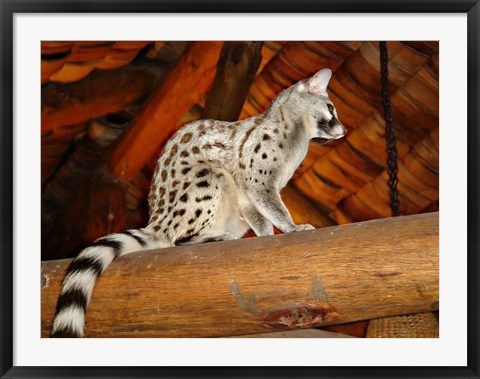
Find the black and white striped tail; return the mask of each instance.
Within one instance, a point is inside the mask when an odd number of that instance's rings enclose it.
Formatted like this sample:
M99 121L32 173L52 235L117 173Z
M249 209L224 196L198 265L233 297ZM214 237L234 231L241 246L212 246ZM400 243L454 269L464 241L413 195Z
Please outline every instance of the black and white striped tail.
M90 246L84 249L71 263L67 269L62 285L62 289L57 302L56 312L52 326L51 337L62 338L74 338L83 337L84 331L85 312L89 302L95 282L100 275L110 264L115 258L128 253L145 249L159 247L166 247L153 242L150 233L144 229L140 230L129 230L123 233L113 234L98 239Z

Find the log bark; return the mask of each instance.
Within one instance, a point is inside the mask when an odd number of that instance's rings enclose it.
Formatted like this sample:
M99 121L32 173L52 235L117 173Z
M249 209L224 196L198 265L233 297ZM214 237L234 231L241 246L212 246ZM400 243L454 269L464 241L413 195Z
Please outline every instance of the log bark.
M222 47L222 42L196 42L187 49L178 62L168 74L161 86L157 88L151 96L147 104L132 123L122 139L112 152L107 163L108 170L116 176L128 181L150 160L158 149L180 126L178 122L185 113L202 98L211 86L215 73L217 61Z
M202 117L227 121L234 121L238 119L250 86L256 74L262 59L261 53L263 44L261 41L252 42L236 41L228 41L224 43L220 56L217 67L216 75L206 103Z
M270 237L256 238L139 252L122 257L112 264L98 281L87 314L86 337L212 337L241 335L302 328L308 328L382 317L438 310L438 212L420 215L391 218ZM42 268L42 336L48 336L63 273L70 260L44 262Z
M138 102L148 96L166 71L166 67L156 64L147 64L140 66L126 67L114 70L98 71L81 81L70 84L50 84L42 88L41 128L43 133L63 126L81 123L93 118L120 111Z

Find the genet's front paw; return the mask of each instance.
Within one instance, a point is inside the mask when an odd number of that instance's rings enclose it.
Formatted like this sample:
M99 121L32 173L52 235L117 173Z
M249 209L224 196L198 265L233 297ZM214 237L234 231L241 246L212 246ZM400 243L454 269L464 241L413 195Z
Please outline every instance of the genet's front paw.
M302 224L300 225L296 225L294 230L292 231L297 232L309 230L313 230L316 228L309 224Z

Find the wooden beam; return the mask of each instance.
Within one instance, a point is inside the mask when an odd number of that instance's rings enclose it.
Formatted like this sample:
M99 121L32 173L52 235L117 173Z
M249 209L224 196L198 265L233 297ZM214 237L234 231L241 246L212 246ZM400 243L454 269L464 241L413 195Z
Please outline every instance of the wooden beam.
M250 86L256 74L262 59L261 53L263 44L262 41L249 42L241 41L228 41L224 43L220 56L217 67L216 75L205 106L202 117L205 118L229 121L234 121L238 119Z
M180 126L178 122L185 113L204 96L210 87L213 80L218 59L223 42L196 42L189 46L178 62L168 74L161 86L157 88L151 96L148 103L138 115L132 123L122 139L112 152L107 163L108 169L116 176L129 181L152 157L158 149Z
M147 64L139 66L129 66L114 70L96 71L84 80L69 84L56 84L52 83L42 88L41 123L42 133L67 125L82 123L90 119L117 112L135 104L149 95L166 70L166 67L158 64Z
M396 217L284 235L205 244L129 254L115 261L104 273L97 284L87 313L86 337L205 337L242 335L300 328L308 328L389 316L438 310L438 212L420 215ZM42 337L48 335L63 274L69 260L43 262L42 268Z

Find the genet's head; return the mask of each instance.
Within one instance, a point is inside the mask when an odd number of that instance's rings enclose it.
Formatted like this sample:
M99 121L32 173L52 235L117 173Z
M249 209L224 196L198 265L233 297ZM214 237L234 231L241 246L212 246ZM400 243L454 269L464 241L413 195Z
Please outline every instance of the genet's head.
M335 140L344 137L347 133L346 129L339 120L335 107L329 97L327 92L327 88L333 72L329 69L322 69L310 78L301 81L294 85L293 89L302 99L301 103L304 108L302 111L304 115L304 121L309 129L311 134L311 138L320 142Z

